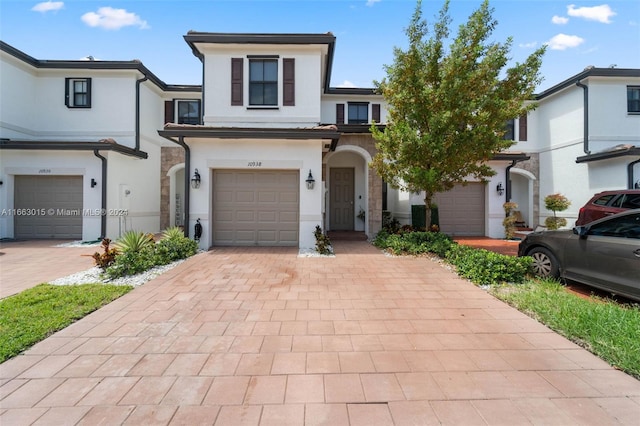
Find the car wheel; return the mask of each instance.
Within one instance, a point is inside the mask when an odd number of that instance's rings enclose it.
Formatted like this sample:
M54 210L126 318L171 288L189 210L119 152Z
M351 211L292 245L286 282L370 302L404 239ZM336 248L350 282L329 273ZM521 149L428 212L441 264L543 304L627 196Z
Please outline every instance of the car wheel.
M546 277L557 278L559 275L559 263L554 255L547 249L540 247L535 247L527 254L533 258L532 268L535 274L542 277Z

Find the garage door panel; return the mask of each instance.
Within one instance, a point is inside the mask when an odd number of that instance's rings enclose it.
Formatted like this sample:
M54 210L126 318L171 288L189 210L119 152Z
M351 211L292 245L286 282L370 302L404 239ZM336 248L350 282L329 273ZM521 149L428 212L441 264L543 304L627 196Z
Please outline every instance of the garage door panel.
M298 242L299 192L299 172L290 170L250 171L241 170L231 171L217 171L213 172L213 245L297 246ZM225 193L223 197L219 196L220 193Z
M14 205L16 209L34 209L47 212L43 215L27 215L14 217L14 233L16 238L33 239L82 239L82 219L83 197L82 176L15 176ZM50 214L51 210L55 214Z
M435 201L438 206L439 212L440 227L442 232L454 236L485 236L485 185L481 183L470 183L465 186L461 185L457 185L450 191L436 195Z

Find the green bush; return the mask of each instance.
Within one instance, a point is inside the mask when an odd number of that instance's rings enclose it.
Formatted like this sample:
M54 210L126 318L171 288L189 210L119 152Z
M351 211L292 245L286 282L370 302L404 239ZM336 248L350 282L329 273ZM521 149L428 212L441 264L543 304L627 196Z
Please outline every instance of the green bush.
M118 250L122 252L133 251L139 251L150 246L154 245L154 239L152 234L145 233L138 231L131 230L124 233L114 244Z
M193 255L197 252L197 242L181 235L182 236L173 236L164 238L157 243L155 247L156 263L159 265L171 263L171 262L189 257Z
M402 254L417 255L427 253L433 253L446 260L456 267L458 274L477 284L519 283L523 282L529 271L532 259L528 257L514 257L458 244L445 234L437 232L409 232L397 234L392 234L382 229L377 235L373 242L375 246L395 254Z
M517 257L505 255L483 249L479 249L464 245L454 244L446 255L445 259L455 266L459 275L468 279L477 284L486 285L505 283L522 283L525 279L530 269L532 261L531 257Z
M113 264L105 269L105 273L108 278L112 279L130 275L134 275L143 272L156 266L155 246L148 246L136 251L127 250L120 253L116 256Z
M316 251L321 254L326 255L332 255L333 251L330 239L325 233L323 233L321 228L318 224L313 233L316 240Z

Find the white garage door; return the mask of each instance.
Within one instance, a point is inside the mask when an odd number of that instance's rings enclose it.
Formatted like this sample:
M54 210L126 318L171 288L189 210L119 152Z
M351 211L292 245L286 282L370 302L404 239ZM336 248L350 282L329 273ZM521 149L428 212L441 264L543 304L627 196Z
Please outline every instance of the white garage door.
M213 245L224 246L298 246L299 218L299 172L288 170L254 171L234 170L214 170L213 177Z
M436 195L435 200L438 206L440 226L442 232L454 236L485 236L485 185L481 183L470 183L465 186L461 185L457 185L451 190L445 193L440 193Z
M82 176L15 176L14 205L17 211L14 219L15 237L21 239L82 239L82 211L83 205Z

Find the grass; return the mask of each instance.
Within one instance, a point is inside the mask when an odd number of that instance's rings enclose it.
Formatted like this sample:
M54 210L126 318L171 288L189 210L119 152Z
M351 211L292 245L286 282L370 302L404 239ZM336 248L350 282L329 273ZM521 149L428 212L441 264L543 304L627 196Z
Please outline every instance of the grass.
M91 284L60 286L41 284L37 286L0 301L0 363L17 355L55 332L64 328L81 318L129 292L134 287L99 284Z
M559 282L552 280L531 280L524 285L494 286L491 291L497 297L525 313L535 318L555 331L582 346L613 366L640 380L640 305L624 305L604 299L593 297L586 299L567 292Z

